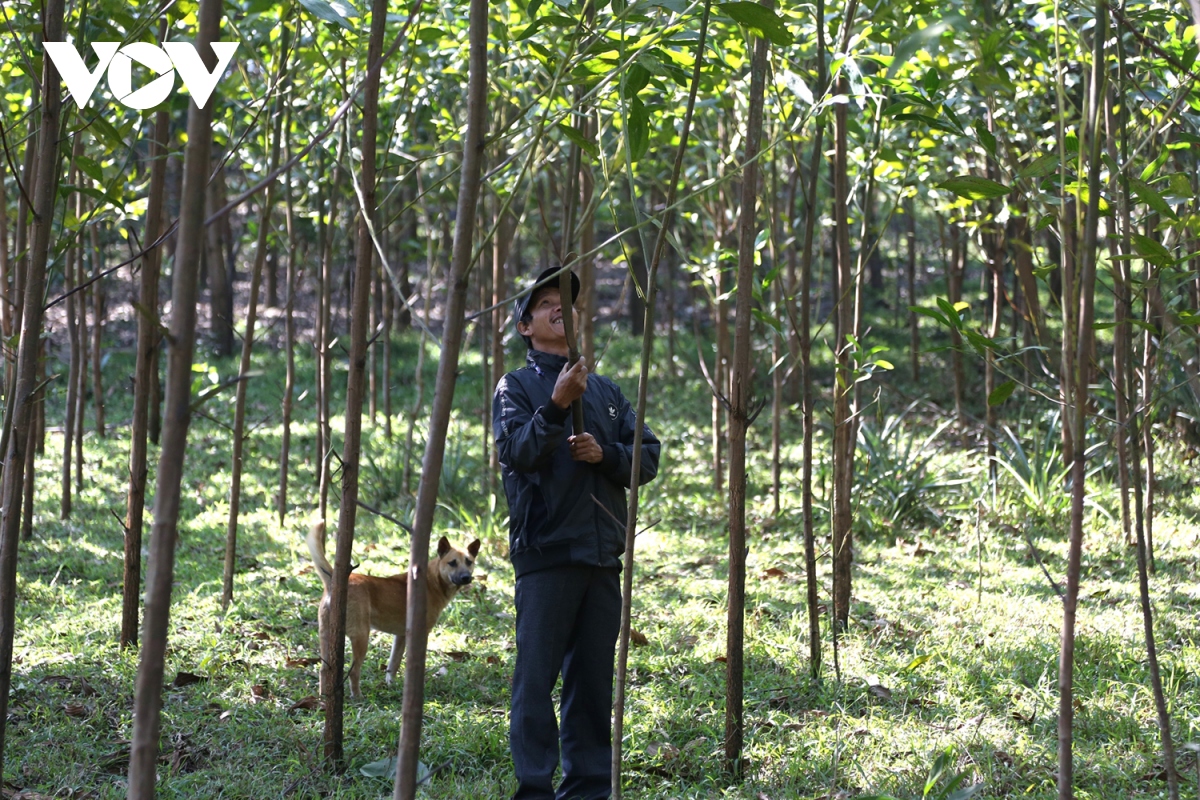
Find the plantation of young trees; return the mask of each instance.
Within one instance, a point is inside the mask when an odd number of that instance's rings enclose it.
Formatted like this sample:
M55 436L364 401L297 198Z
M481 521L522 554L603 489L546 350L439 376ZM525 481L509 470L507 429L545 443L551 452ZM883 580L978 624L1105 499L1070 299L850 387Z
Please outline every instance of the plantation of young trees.
M514 786L507 736L514 644L508 515L489 414L496 381L526 359L512 304L544 268L569 266L580 278L578 347L592 369L617 381L664 445L656 483L631 487L613 726L614 798L1171 798L1200 791L1200 560L1200 258L1200 5L1058 0L782 4L701 0L469 2L3 0L0 42L0 330L3 334L0 512L0 796L9 797L508 797ZM411 575L402 680L383 682L392 636L374 633L358 701L346 695L346 587L351 573ZM475 582L425 631L425 566L443 534L459 546L482 540ZM303 538L318 518L329 530L332 657L319 658L316 579ZM149 105L136 94L173 74L172 90ZM216 86L201 109L194 75L211 73Z

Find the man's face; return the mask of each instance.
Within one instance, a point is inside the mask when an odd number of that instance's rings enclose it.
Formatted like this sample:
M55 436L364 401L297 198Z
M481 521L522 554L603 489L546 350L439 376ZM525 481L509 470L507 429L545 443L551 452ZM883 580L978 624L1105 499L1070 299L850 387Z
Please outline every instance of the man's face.
M552 353L560 351L565 354L567 347L559 289L555 287L546 287L537 291L529 307L528 311L532 318L528 323L521 322L518 329L521 334L527 336L531 339L534 349ZM577 311L574 320L577 322Z

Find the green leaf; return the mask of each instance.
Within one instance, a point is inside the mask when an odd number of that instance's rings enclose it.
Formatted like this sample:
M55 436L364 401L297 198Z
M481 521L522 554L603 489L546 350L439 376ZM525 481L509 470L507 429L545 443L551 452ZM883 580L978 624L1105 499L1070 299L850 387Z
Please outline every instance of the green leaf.
M941 77L939 72L936 67L931 67L924 75L922 81L922 86L927 94L932 96L937 92L941 84Z
M1035 159L1031 162L1020 169L1018 175L1022 178L1032 178L1045 176L1054 170L1058 166L1059 160L1057 153L1047 153Z
M1170 266L1174 261L1169 251L1160 243L1141 234L1133 234L1132 238L1135 250L1148 262L1156 266L1163 267Z
M541 27L545 23L545 18L538 18L533 20L534 21L520 31L521 32L514 37L514 41L523 41L534 35Z
M334 0L300 0L301 5L310 13L324 21L334 23L352 32L357 29L341 11L346 8L352 12L351 16L357 16L357 12L345 4Z
M597 145L577 130L563 123L559 123L557 127L561 133L565 136L573 143L595 158L599 153Z
M1129 178L1130 188L1139 200L1156 212L1174 221L1179 219L1162 196L1153 188L1141 180Z
M885 370L894 370L894 366L891 362L884 359L878 359L873 362L879 368Z
M751 308L752 315L765 325L768 325L778 333L782 334L782 325L781 321L769 315L758 308Z
M649 114L642 102L635 96L632 100L629 116L629 140L631 161L637 161L647 152L649 141Z
M920 50L927 50L939 40L941 36L949 27L949 21L943 20L916 32L903 39L895 48L893 58L885 77L889 79Z
M995 136L990 131L983 127L979 127L976 132L980 142L988 154L994 157L996 153L997 143Z
M100 165L92 159L83 155L79 155L76 159L76 166L86 175L99 183L103 183L103 174Z
M632 99L649 83L650 73L646 67L639 63L634 63L627 72L623 92L626 99Z
M909 311L929 317L948 327L954 327L946 317L934 310L926 307L916 306L910 306Z
M976 176L958 176L939 183L936 187L948 190L957 195L975 201L997 198L1007 195L1011 191L1010 187L988 179Z
M912 671L933 659L935 655L931 654L924 654L914 658L905 668L906 671Z
M754 2L728 2L719 4L719 9L739 24L759 32L777 46L784 47L794 43L794 37L788 30L783 20L773 11Z
M1003 404L1012 394L1016 387L1016 382L1013 380L1009 380L996 387L987 397L988 406L997 406Z

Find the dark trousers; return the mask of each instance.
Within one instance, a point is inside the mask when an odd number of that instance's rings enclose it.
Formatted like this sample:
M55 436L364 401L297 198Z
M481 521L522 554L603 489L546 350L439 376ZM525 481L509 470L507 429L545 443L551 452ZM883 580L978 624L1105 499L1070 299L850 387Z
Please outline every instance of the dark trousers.
M601 800L610 796L612 695L615 644L619 633L621 601L619 570L583 566L564 566L533 572L518 578L515 589L517 658L513 679L510 742L518 788L512 800ZM563 778L556 795L552 777L559 760L560 733L551 695L559 673L562 677L561 702L561 742Z

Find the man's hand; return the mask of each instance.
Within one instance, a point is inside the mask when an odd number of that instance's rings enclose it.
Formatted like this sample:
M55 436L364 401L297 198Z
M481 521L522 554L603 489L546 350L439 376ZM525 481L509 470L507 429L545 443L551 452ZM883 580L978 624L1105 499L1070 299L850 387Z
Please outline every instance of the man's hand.
M601 447L590 433L568 436L568 442L572 459L594 464L599 463L603 460L603 451Z
M584 358L580 357L578 361L569 369L565 369L560 372L555 384L552 394L551 401L561 409L568 409L573 402L584 394L587 384L588 370Z

